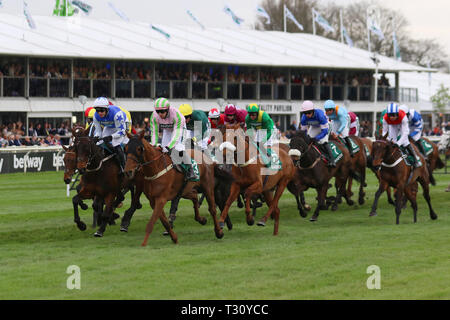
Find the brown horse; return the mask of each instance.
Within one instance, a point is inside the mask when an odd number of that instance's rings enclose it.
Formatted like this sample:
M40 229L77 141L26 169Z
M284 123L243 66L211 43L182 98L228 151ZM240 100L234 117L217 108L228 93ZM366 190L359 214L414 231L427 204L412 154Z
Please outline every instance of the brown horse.
M237 198L241 190L245 190L245 209L247 224L254 225L254 217L251 213L250 202L253 197L262 194L269 209L265 216L258 223L259 226L264 226L267 220L272 214L275 221L273 234L277 236L278 232L280 211L278 207L279 200L285 188L295 173L293 164L287 152L282 148L278 148L278 143L273 146L274 150L278 150L278 155L281 161L281 168L278 170L267 169L261 161L261 156L257 151L253 143L251 143L239 124L223 126L219 127L224 139L219 148L225 154L230 151L233 159L232 174L234 180L231 185L230 193L223 210L219 221L222 227L231 205ZM272 191L276 189L275 193Z
M407 165L403 160L402 153L398 147L393 143L385 140L378 140L373 143L371 155L374 167L380 170L380 184L375 196L370 216L375 216L377 207L378 200L383 191L390 187L396 188L395 197L395 202L396 224L399 224L399 219L404 202L403 199L404 194L411 203L414 213L414 222L417 222L417 205L415 193L418 191L415 185L417 180L421 184L424 197L427 202L430 212L430 218L434 220L437 216L432 207L429 192L429 173L423 156L416 150L415 150L423 165L417 168ZM413 148L417 148L413 144Z
M354 154L350 159L351 166L347 189L347 197L350 198L353 194L352 189L351 191L353 177L360 183L358 202L361 206L365 201L364 197L365 195L364 188L366 185L366 175L367 159L364 147L364 142L359 137L355 136L348 137L359 147L359 151ZM330 140L340 143L347 148L346 144L333 133L331 133ZM349 202L352 203L352 201Z
M423 155L426 157L426 161L428 166L430 177L430 181L432 185L436 185L436 182L434 177L432 173L436 169L441 169L445 167L445 165L440 157L439 149L438 146L427 138L425 137L420 138L424 140L432 146L433 151L428 154L430 155ZM413 141L410 137L410 142L413 143Z
M102 204L98 220L100 227L93 235L97 237L102 237L106 229L106 225L114 220L113 217L116 201L122 197L122 180L119 174L120 170L119 165L114 158L114 154L106 155L105 150L101 147L96 145L96 141L92 138L88 136L88 130L85 130L84 135L76 137L74 146L77 157L77 169L82 175L80 183L81 188L77 194L72 199L74 209L75 221L80 229L83 230L80 226L86 228L83 222L79 219L78 212L78 205L81 205L83 199L94 199ZM103 211L103 201L105 205L105 211Z
M137 136L129 136L130 140L126 147L127 151L127 155L126 172L134 171L137 167L141 167L144 175L144 193L148 199L153 210L152 216L147 224L145 237L142 246L146 245L155 223L159 218L174 243L178 243L178 238L171 226L163 210L165 204L170 200L174 199L179 196L192 200L197 211L198 209L198 193L197 189L201 188L206 195L208 203L208 209L213 219L215 233L217 238L223 238L223 232L219 226L216 216L216 209L214 197L214 165L208 165L204 163L198 163L200 177L205 177L199 181L185 181L185 174L176 170L175 166L169 154L162 152L161 148L153 146L144 139L144 132Z
M350 172L350 155L348 149L341 144L336 145L341 151L343 155L342 159L336 163L336 167L328 167L324 160L321 152L315 145L315 140L311 138L303 131L298 131L290 140L290 149L289 153L296 167L296 173L288 187L289 191L295 195L305 191L309 188L316 188L318 204L310 220L312 222L317 221L320 210L327 209L326 202L326 197L329 186L329 181L335 176L336 195L332 210L336 210L342 196L346 198L348 205L352 204L346 197L345 185ZM306 212L298 206L302 217L306 217Z

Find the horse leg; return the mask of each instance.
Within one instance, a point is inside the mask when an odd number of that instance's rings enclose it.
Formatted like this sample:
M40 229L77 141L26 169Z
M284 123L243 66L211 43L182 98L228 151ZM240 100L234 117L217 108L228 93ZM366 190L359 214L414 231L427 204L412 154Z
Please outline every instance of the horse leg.
M143 241L141 245L146 247L148 240L148 239L153 230L156 220L160 218L160 217L163 213L163 209L165 204L167 200L159 198L154 200L154 206L151 218L149 220L146 226L146 233Z
M365 201L364 197L365 197L364 187L366 186L366 170L364 166L361 166L360 173L360 179L361 179L360 183L359 196L358 201L359 205L363 205Z
M132 201L129 209L125 211L125 213L123 217L122 218L121 224L120 231L124 232L128 232L128 228L131 222L132 217L135 211L141 207L142 207L139 200L141 195L143 191L141 186L135 185L134 193L132 193Z
M291 194L293 194L295 198L297 204L297 208L301 217L305 218L307 215L302 205L303 204L305 199L304 196L303 192L299 191L299 190L294 183L290 182L289 184L288 182L287 188Z
M406 198L410 201L412 209L413 209L413 220L415 224L417 221L417 212L418 206L417 208L416 193L417 193L416 189L412 190L412 188L408 188L405 188L405 192ZM415 185L417 186L417 182Z
M427 182L421 177L420 177L416 180L418 180L422 187L423 191L423 195L428 205L430 213L430 217L432 220L436 220L437 219L437 215L434 211L432 207L431 202L429 191L429 186Z
M221 215L219 219L219 225L222 229L223 227L225 218L227 217L231 204L236 200L239 195L240 191L240 186L237 184L233 182L230 189L230 193L227 200L226 200L224 209L222 210Z
M389 186L386 190L387 193L388 203L394 206L395 206L395 202L392 198L391 193L391 189Z
M199 209L200 205L196 194L191 200L192 200L195 216L195 221L199 222L201 225L205 225L207 223L207 219L204 217L200 216Z
M237 199L237 204L238 208L242 208L244 207L243 200L243 195L241 194L240 193Z
M217 217L216 205L215 200L214 189L210 187L211 188L204 188L204 194L207 200L208 204L208 209L213 220L215 234L218 239L221 239L224 235L222 228L219 224ZM227 224L228 229L231 230L232 226L231 221L228 216L227 216L225 220Z
M317 191L317 197L318 203L315 211L313 215L311 216L310 221L313 222L317 221L319 214L320 210L325 207L326 207L326 196L328 188L328 182L316 189Z
M251 213L250 203L254 195L258 195L263 191L262 188L262 184L259 180L248 187L245 192L246 209L245 210L247 224L250 226L254 224L254 217Z
M104 199L105 206L105 210L101 213L100 218L101 216L101 223L99 228L94 234L95 237L103 237L103 235L106 229L106 227L108 223L111 219L113 215L114 210L113 203L114 205L115 194L113 193L109 193ZM103 208L103 203L102 206Z
M270 216L272 214L273 210L271 210L271 205L273 200L273 196L272 192L268 191L265 191L265 199L268 209L269 209L267 213L258 221L257 225L259 226L263 226L267 225L265 224Z
M380 180L378 190L376 191L374 201L369 216L376 216L377 214L377 212L376 212L379 199L382 193L388 188L388 184L382 180Z
M79 230L84 231L86 230L86 224L82 221L81 221L78 210L78 206L81 200L80 196L81 192L78 192L72 199L73 206L74 212L74 222L76 223Z
M160 216L160 220L166 230L167 234L171 236L172 241L176 244L178 243L178 239L176 233L174 232L172 227L163 210L162 213Z
M399 224L399 219L401 212L403 204L403 193L404 195L403 188L405 187L401 186L403 187L398 187L396 193L395 198L396 196L396 205L395 209L396 217L396 224Z
M289 181L289 179L285 178L286 179L281 179L278 184L275 194L272 201L271 201L269 210L264 218L267 220L267 219L273 211L274 213L274 219L275 221L274 226L274 230L273 235L277 235L278 234L279 222L280 211L278 207L278 203ZM267 194L271 193L272 192L267 192Z

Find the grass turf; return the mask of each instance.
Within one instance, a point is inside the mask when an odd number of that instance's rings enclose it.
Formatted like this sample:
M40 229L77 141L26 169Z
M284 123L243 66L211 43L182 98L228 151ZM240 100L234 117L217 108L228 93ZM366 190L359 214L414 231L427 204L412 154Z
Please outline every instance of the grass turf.
M372 173L368 173L369 178L365 205L350 207L343 203L336 212L322 210L318 222L312 223L298 215L294 197L286 190L280 202L281 214L279 236L272 236L273 222L269 220L266 227L247 226L243 210L234 205L230 212L234 227L220 240L215 238L212 223L205 204L201 208L201 214L209 219L205 227L194 221L192 205L186 200L181 201L175 226L180 244L174 245L168 237L162 236L163 227L158 221L146 247L141 247L146 223L150 215L150 207L144 196L140 199L144 206L136 212L128 233L120 233L118 225L108 227L103 238L94 238L92 226L82 233L73 222L72 202L66 196L61 171L44 173L10 174L0 176L0 299L450 299L450 245L449 241L450 221L450 193L443 192L450 181L450 175L436 174L437 186L431 187L432 202L439 219L435 221L430 220L427 206L420 188L418 222L414 225L410 206L402 212L399 225L395 225L394 208L388 204L384 194L380 200L377 217L368 217L374 194L378 185ZM381 273L381 290L369 290L365 284L369 276L366 271L370 265L379 265ZM69 290L65 284L69 276L66 271L71 264L79 266L81 273L81 290ZM89 226L92 221L92 210L81 211L81 218ZM306 194L307 201L315 208L315 191L309 190ZM116 211L122 216L129 203L129 195L123 207ZM257 221L266 210L265 206L257 211Z

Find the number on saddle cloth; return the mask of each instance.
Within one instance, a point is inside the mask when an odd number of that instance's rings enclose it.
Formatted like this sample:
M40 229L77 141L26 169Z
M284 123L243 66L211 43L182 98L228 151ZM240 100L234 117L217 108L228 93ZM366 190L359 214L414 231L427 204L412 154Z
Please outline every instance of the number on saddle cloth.
M419 144L420 142L422 146L424 151L425 151L425 156L429 156L428 155L433 152L433 146L424 139L422 138L420 138L419 140Z
M341 150L340 150L335 142L331 141L328 142L328 143L332 151L332 152L335 162L336 163L342 159L343 158L343 154Z
M192 158L190 158L193 170L195 177L195 178L188 180L191 181L199 181L200 179L200 174L197 162ZM183 169L185 173L187 173L189 169L189 165L182 163L180 165L182 169Z
M353 155L360 151L360 149L359 147L350 136L349 138L352 148ZM348 148L348 147L345 140L343 138L339 137L340 142L345 146ZM366 147L366 155L368 151Z

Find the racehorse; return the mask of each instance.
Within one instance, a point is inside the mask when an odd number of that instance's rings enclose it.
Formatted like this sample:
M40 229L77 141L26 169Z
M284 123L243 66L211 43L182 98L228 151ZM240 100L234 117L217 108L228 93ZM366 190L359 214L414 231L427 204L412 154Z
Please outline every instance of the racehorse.
M219 223L223 226L224 221L228 215L228 212L231 205L238 197L241 190L245 190L245 210L247 225L254 225L254 217L251 213L250 202L253 197L263 193L265 201L269 208L266 214L258 223L259 226L264 226L267 220L272 214L275 221L273 234L278 235L280 211L278 207L279 200L285 188L294 175L295 172L293 164L287 152L282 148L278 148L279 156L281 163L279 170L273 170L265 167L261 160L261 155L257 153L255 144L249 142L249 137L245 135L240 123L226 126L222 125L218 127L224 137L223 141L218 149L226 154L228 150L232 152L234 162L232 168L232 175L234 179L231 185L230 193L220 217ZM262 169L270 171L271 174L261 175ZM245 163L238 163L241 159ZM274 150L277 150L275 143ZM275 194L272 193L275 188Z
M350 140L351 140L358 146L359 150L358 152L354 153L354 156L350 158L351 167L347 189L347 197L350 198L353 194L351 187L353 178L356 178L360 184L358 202L361 206L365 201L364 197L365 195L364 188L366 185L365 179L366 175L367 159L365 150L364 145L365 145L361 138L354 136L349 136ZM335 134L331 134L330 139L331 141L335 141L341 144L346 147L345 142L338 138ZM352 203L352 201L349 202Z
M440 157L439 149L437 145L425 137L421 137L421 139L425 140L426 142L432 146L433 151L428 154L430 155L423 155L426 157L426 161L428 166L430 177L430 181L432 185L436 185L436 183L435 179L433 175L433 171L436 169L441 169L445 167L445 165ZM413 142L410 138L410 142L412 143Z
M379 198L383 191L390 186L396 189L395 196L395 202L396 224L399 224L399 219L403 205L403 198L404 194L411 203L414 214L414 222L417 222L417 207L416 196L417 188L414 184L418 181L422 186L424 198L427 202L430 212L430 218L434 220L438 218L432 207L429 192L429 173L425 162L425 158L416 149L416 153L423 165L417 168L406 165L399 147L390 141L382 140L378 140L374 142L371 154L374 167L380 170L380 184L375 196L371 211L370 216L375 216ZM415 145L412 146L417 149Z
M198 193L197 189L201 189L205 193L208 204L208 209L214 221L214 228L216 236L219 239L223 237L223 232L217 221L214 194L214 166L203 163L198 163L199 174L205 178L196 181L185 181L185 174L176 170L175 166L169 154L163 153L160 147L154 147L144 139L144 131L137 136L128 135L130 140L126 147L127 153L127 158L126 169L127 175L131 175L131 171L141 168L144 175L144 193L148 199L153 210L151 217L146 227L146 233L142 246L146 246L149 237L153 229L155 222L159 218L174 243L178 243L178 238L167 218L163 210L164 206L168 201L180 196L192 200L197 213L198 207Z
M345 185L350 172L350 155L348 149L341 144L336 145L341 151L343 155L342 159L336 163L336 167L328 167L323 160L322 152L314 144L315 140L302 131L298 131L291 139L289 144L290 148L289 154L294 162L297 172L290 184L290 190L292 194L303 192L310 188L316 188L318 204L310 220L311 221L317 221L321 209L327 209L326 202L326 196L331 178L335 176L335 185L337 194L334 200L333 210L337 210L337 206L342 196L346 199L348 204L350 204L345 189ZM306 214L299 205L300 214L305 218Z
M98 218L99 228L93 235L97 237L102 237L105 231L107 223L113 222L113 211L115 207L115 201L119 200L123 197L121 192L122 186L122 180L119 176L119 165L114 158L114 153L107 155L102 147L96 145L96 141L92 138L88 136L88 130L85 130L83 135L76 137L74 147L77 157L77 168L82 176L80 183L81 188L77 194L72 199L74 210L75 221L80 230L85 230L86 226L80 219L78 213L78 205L82 206L82 199L93 199L100 201L103 210L103 200L105 205L105 211L101 210Z

